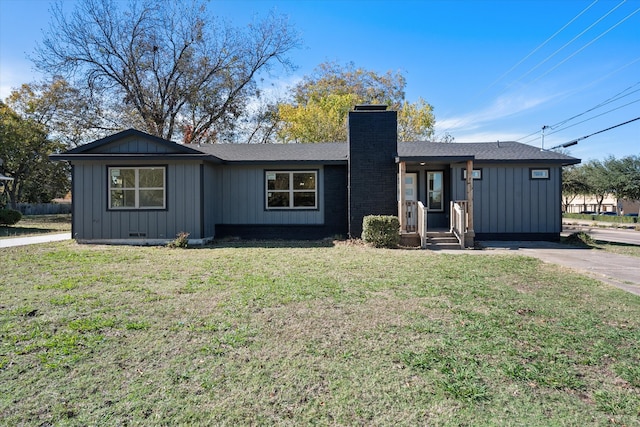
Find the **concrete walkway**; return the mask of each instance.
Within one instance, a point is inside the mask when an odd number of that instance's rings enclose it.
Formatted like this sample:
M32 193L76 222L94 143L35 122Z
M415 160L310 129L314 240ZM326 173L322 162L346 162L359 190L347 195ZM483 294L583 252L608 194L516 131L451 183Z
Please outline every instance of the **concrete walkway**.
M71 239L71 233L69 232L67 233L51 234L21 237L14 238L0 239L0 248L4 248L11 247L28 245L35 244L51 242L67 240Z
M486 249L477 251L456 251L460 253L471 253L484 254L491 253L518 254L537 258L545 262L557 264L579 271L606 283L640 296L640 258L610 253L595 249L586 249L550 242L509 242L485 241L480 243Z

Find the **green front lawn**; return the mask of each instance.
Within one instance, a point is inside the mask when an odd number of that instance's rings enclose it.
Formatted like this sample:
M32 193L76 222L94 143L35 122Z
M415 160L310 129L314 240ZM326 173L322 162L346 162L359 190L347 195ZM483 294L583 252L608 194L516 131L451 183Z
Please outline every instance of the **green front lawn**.
M16 224L12 226L0 226L0 239L30 236L34 235L71 232L71 214L57 214L55 215L43 215L23 216L21 220Z
M382 250L347 244L301 243L289 247L273 242L232 242L204 249L182 249L91 246L63 243L3 249L0 286L0 419L4 425L423 425L639 425L640 406L640 298L534 259L509 255L451 255L409 250Z

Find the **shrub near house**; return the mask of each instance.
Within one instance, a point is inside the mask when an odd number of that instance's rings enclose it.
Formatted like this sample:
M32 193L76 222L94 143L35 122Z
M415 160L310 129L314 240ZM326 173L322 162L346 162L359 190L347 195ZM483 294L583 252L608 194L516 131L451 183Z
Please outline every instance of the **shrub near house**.
M4 226L8 226L13 225L17 223L22 219L22 215L19 211L8 209L0 209L0 225Z
M382 248L393 248L397 247L400 241L400 233L399 235L400 225L399 220L396 216L370 215L363 218L363 226L362 239L367 243L371 244L375 247Z

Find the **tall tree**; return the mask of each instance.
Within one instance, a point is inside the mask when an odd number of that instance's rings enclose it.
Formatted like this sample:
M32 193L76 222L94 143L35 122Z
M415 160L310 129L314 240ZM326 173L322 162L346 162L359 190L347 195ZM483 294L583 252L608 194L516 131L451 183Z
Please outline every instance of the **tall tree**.
M362 103L375 104L385 104L398 111L398 135L400 140L405 141L424 140L432 137L435 120L432 107L422 99L415 103L410 103L405 100L405 91L406 81L402 74L389 71L383 74L357 67L353 63L343 66L329 62L320 64L311 75L304 77L300 83L292 89L292 102L279 104L278 116L282 123L278 133L279 138L286 142L293 141L298 142L347 141L346 119L348 111L356 104Z
M48 139L44 126L31 119L24 119L4 103L0 102L0 156L4 161L0 168L0 172L14 179L7 184L7 192L14 210L18 202L28 202L37 203L50 202L52 198L64 196L70 190L68 166L64 163L50 161L48 155L65 150L65 144Z
M298 35L286 18L272 14L262 21L257 21L242 30L213 19L204 5L192 1L168 0L131 0L126 8L117 0L81 0L68 18L63 12L61 3L55 4L51 25L41 45L36 49L35 64L39 70L72 79L73 85L91 96L92 101L102 106L101 111L107 113L118 112L120 128L135 126L162 138L171 139L179 135L187 142L212 142L233 129L234 123L246 107L248 98L256 92L256 76L279 62L288 71L292 66L286 55L299 44Z
M636 200L640 200L640 156L631 155L618 159L611 157L605 158L604 165L608 172L611 191L617 199Z
M117 122L107 121L105 115L100 113L100 107L92 102L91 97L84 94L78 89L70 85L66 80L59 76L55 76L48 82L24 84L19 88L12 91L5 102L21 117L29 119L46 127L49 133L49 137L64 143L71 148L99 137L103 130L118 130Z
M567 212L568 208L578 195L587 195L589 192L589 188L586 183L583 167L572 165L570 166L563 167L562 172L562 195L563 211Z
M588 192L595 198L598 207L596 211L601 212L602 208L602 203L605 197L612 192L612 185L607 168L600 160L591 160L581 167L585 183L588 188Z

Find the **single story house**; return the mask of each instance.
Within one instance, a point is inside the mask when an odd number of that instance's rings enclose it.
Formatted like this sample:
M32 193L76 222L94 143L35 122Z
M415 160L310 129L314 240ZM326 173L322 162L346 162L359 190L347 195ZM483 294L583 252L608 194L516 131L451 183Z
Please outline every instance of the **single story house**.
M337 236L360 237L364 215L399 215L403 233L417 233L424 237L428 230L453 230L463 244L472 244L474 239L495 239L558 240L561 230L561 166L579 163L579 159L514 142L468 143L397 142L397 112L377 106L356 106L348 115L348 143L290 144L225 144L183 145L130 129L50 157L71 163L73 203L72 235L80 243L159 244L173 240L179 232L189 232L191 243L203 243L220 237L309 239Z

